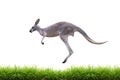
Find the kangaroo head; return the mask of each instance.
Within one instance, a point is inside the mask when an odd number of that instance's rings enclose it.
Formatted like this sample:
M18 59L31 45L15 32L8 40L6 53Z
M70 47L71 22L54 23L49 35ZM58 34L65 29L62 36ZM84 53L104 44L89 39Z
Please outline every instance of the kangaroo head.
M40 19L37 19L34 25L30 30L31 34L33 31L36 31L38 27L37 24L39 23Z

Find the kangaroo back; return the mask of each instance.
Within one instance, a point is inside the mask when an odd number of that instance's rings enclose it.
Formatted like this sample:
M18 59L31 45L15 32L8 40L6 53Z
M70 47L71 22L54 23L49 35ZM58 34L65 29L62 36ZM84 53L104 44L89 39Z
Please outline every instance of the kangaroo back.
M85 38L87 40L91 43L96 44L103 44L107 42L108 41L102 42L97 42L90 38L85 32L85 31L78 27L77 26L77 31L81 33Z

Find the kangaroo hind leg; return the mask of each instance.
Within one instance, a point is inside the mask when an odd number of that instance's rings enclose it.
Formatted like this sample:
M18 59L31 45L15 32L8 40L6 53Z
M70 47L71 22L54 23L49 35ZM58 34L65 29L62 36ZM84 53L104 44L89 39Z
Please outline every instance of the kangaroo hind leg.
M60 35L61 40L63 41L67 48L69 52L69 54L64 60L62 63L65 63L72 54L73 52L68 42L68 35Z

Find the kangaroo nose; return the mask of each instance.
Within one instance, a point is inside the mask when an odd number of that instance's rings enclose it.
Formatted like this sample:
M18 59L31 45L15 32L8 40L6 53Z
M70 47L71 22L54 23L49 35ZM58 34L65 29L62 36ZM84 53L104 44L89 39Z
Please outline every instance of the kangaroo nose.
M32 30L28 31L31 33L32 33Z

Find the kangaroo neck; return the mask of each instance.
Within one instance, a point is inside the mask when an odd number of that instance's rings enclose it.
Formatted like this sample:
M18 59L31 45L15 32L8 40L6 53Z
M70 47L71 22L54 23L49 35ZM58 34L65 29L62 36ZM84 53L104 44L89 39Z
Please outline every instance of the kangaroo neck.
M39 27L38 28L37 30L41 36L45 36L45 32L44 29L43 29Z

